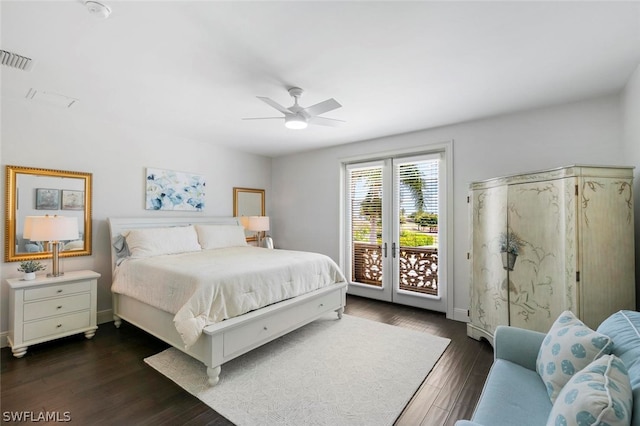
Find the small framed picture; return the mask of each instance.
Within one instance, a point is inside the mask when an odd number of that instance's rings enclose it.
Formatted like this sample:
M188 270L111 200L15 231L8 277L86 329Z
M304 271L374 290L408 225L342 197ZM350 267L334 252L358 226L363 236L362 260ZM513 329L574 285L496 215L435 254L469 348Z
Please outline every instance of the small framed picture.
M84 191L70 190L62 190L62 210L84 210Z
M56 189L36 188L36 204L35 208L38 210L58 210L60 203L60 190Z

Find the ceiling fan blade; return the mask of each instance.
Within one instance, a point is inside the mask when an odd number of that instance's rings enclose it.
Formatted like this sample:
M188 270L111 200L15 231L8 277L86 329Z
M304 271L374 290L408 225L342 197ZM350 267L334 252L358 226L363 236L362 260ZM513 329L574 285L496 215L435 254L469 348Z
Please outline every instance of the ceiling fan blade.
M257 98L261 100L276 109L284 114L290 114L291 112L285 107L279 104L271 99L266 97L262 97L258 96Z
M279 119L281 120L285 117L252 117L248 118L242 118L242 120L262 120L275 119Z
M345 121L341 120L322 117L312 117L308 120L310 124L314 124L333 127L337 127L341 126L346 123Z
M334 98L329 99L311 106L304 108L304 111L308 113L311 116L316 116L333 110L342 107Z

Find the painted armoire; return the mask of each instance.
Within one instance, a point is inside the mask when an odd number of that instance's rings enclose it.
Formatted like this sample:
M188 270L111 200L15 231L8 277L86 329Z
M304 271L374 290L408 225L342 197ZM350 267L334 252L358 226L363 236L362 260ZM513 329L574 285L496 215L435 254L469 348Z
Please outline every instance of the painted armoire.
M492 344L495 328L499 325L510 325L546 333L561 311L571 310L588 326L595 329L607 316L621 309L635 309L633 202L632 189L633 167L580 166L576 165L549 170L492 179L471 184L469 197L471 220L471 267L470 322L467 327L467 335L476 339L485 338Z

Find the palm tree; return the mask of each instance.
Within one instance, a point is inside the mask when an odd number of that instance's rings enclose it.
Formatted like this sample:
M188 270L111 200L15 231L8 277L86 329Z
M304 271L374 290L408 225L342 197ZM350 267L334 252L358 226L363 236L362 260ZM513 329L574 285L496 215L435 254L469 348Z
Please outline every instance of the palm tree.
M367 218L370 223L370 229L369 242L375 244L377 241L377 223L381 219L382 211L382 170L378 168L362 170L358 177L366 179L368 191L366 196L360 204L360 215ZM413 199L415 208L419 212L424 211L425 202L423 190L425 186L425 182L419 169L416 164L409 163L400 165L399 178L400 184L408 189Z
M415 208L419 212L423 212L425 204L424 193L425 182L420 171L416 165L417 164L401 164L399 173L400 179L400 184L408 188L413 199Z

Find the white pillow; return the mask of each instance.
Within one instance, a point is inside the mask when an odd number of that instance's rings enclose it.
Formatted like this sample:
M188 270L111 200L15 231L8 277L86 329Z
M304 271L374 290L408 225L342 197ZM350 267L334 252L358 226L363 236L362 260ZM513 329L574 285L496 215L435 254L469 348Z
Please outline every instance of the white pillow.
M623 362L617 357L613 355L603 355L573 376L561 391L554 404L547 422L547 426L564 425L595 425L626 426L631 424L632 393L629 375Z
M82 240L75 240L73 241L67 242L64 246L64 250L74 250L83 249L84 247L84 241Z
M202 225L196 224L195 226L198 237L198 241L203 249L212 249L230 247L247 246L246 238L243 226L233 225Z
M553 404L564 386L572 377L575 373L581 370L593 361L603 355L611 352L613 344L610 338L602 334L592 330L583 323L570 311L565 311L556 320L542 343L537 357L536 368L544 383L551 401Z
M201 250L198 240L197 234L193 226L177 226L179 227L150 228L136 229L123 233L126 239L126 243L132 258L142 258L163 255L197 251Z

